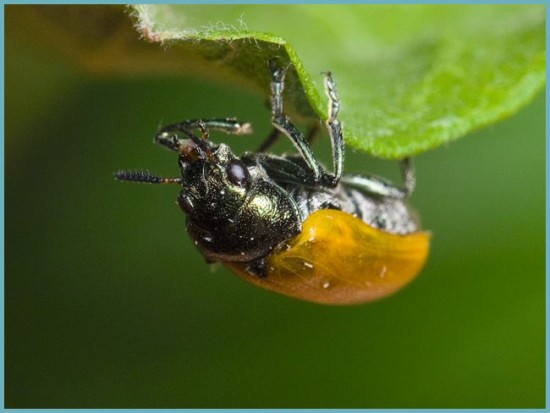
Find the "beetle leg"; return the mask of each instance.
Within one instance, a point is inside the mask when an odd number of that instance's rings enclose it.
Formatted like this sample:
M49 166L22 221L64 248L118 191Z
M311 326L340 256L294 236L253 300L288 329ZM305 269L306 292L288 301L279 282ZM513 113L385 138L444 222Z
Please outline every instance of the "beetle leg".
M260 278L263 278L267 276L267 262L266 258L260 258L253 261L246 263L245 271L250 274L256 276Z
M265 139L255 152L258 153L267 151L277 142L281 135L281 131L277 128L273 128L273 129L266 139ZM311 143L315 140L318 135L319 130L319 126L315 123L310 129L306 137L307 142L311 145Z
M190 139L196 143L199 147L206 148L202 141L208 136L207 129L212 129L221 131L230 134L240 135L241 134L249 134L253 132L250 123L242 123L232 118L226 118L224 119L197 119L187 120L163 127L155 136L155 141L171 150L177 151L184 140L177 136L178 131L186 136L185 138ZM201 133L202 138L195 135L193 131L198 129Z
M335 167L335 174L333 175L324 170L315 157L305 137L283 112L283 96L285 71L276 65L276 61L270 60L270 67L272 74L271 91L272 119L272 123L276 129L284 133L292 142L304 160L312 176L311 179L314 185L319 185L331 187L336 187L341 176L343 160L343 141L340 129L339 123L336 118L338 112L339 104L336 98L335 85L330 75L327 75L326 85L330 100L329 117L327 123L331 137L331 141L333 149L333 160Z
M326 124L331 140L334 175L332 178L334 182L334 187L338 183L343 173L344 155L344 141L341 124L337 117L339 112L340 106L335 83L330 72L327 72L325 79L325 91L329 100L328 117Z
M415 172L413 162L411 157L407 157L402 159L400 163L401 171L404 187L404 191L406 192L406 196L409 196L413 192L415 188L416 182Z
M320 129L318 123L315 123L310 129L306 137L307 142L311 145L316 139L318 136Z
M281 134L281 131L276 128L273 128L271 132L268 136L262 143L255 152L258 153L265 152L271 148L278 140Z
M412 159L408 157L401 160L400 164L403 181L403 188L399 188L388 182L377 177L362 175L344 175L342 178L342 183L371 195L385 197L403 199L408 197L413 192L415 185L415 177Z
M252 129L250 123L242 123L233 118L222 118L218 119L192 119L169 125L162 128L159 132L159 134L165 132L191 132L197 129L201 129L201 123L206 128L220 131L225 133L238 135L243 134L248 134L252 133Z
M252 155L252 160L262 166L271 179L277 182L296 184L306 186L316 187L319 184L312 180L312 176L307 166L301 157L297 156L293 157L281 156L270 154L259 153Z

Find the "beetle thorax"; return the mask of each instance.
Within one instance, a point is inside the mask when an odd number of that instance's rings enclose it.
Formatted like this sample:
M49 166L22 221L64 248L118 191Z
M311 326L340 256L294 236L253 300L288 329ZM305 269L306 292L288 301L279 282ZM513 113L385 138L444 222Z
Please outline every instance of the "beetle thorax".
M214 261L249 261L265 256L279 244L297 234L301 227L301 218L294 201L286 191L269 179L261 167L254 164L247 165L233 154L226 145L220 145L213 148L212 157L198 158L191 162L180 159L183 187L178 198L178 203L187 216L187 230L197 246L207 259Z

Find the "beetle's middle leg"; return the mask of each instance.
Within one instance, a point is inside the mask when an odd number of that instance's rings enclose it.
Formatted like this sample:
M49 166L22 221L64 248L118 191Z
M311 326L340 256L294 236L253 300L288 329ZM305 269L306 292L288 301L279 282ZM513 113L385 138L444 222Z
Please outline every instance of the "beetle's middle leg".
M339 106L339 102L336 95L335 85L330 74L327 74L325 85L330 102L329 111L329 117L327 124L331 138L331 142L333 149L334 175L329 173L319 164L310 147L307 140L290 120L283 112L283 95L285 71L276 65L276 61L271 60L270 67L272 73L271 96L272 122L275 128L289 137L304 160L311 174L312 183L316 185L322 185L330 187L335 187L338 183L342 173L344 146L339 122L336 118L338 113Z
M257 153L266 152L277 142L280 137L282 133L280 130L274 127L271 132L258 148L255 152ZM305 138L308 144L311 145L313 141L317 138L320 130L319 126L316 122L309 130Z

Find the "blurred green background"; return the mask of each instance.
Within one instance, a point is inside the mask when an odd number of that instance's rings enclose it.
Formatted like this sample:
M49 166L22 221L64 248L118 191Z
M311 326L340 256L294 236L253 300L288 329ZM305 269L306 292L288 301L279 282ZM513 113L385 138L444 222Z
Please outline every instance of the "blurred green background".
M184 217L175 203L178 188L117 183L111 175L119 168L144 168L170 177L178 174L175 155L154 146L151 140L159 125L194 117L235 116L252 122L256 133L251 137L223 137L238 152L256 147L271 128L264 98L228 84L211 84L186 76L95 78L83 75L57 59L16 38L6 38L5 73L5 293L5 407L233 407L284 408L463 407L545 407L545 103L543 95L511 119L416 158L418 186L412 201L421 214L424 227L434 233L430 259L422 275L402 292L379 302L355 307L327 307L286 298L246 284L221 267L211 270L193 247L184 230ZM367 171L398 179L397 164L348 151L346 171ZM321 158L328 159L327 139L318 146Z

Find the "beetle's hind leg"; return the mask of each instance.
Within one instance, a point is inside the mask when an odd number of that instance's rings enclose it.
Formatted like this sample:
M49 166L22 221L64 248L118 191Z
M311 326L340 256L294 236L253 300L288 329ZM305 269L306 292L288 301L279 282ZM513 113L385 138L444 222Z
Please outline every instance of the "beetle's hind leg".
M272 76L271 89L271 98L272 122L275 128L289 137L304 160L308 168L311 175L311 184L331 187L335 187L338 183L342 174L344 153L344 143L340 124L337 118L339 107L339 102L337 98L335 84L329 72L327 73L325 83L326 90L330 100L329 107L329 118L327 122L333 150L333 154L334 174L330 174L319 164L310 147L307 139L297 128L283 112L283 96L285 71L279 67L275 60L270 60L270 67Z
M369 195L402 199L406 198L411 195L414 190L416 181L412 158L408 157L401 160L400 165L403 182L403 187L399 188L388 182L379 178L373 176L357 175L344 175L341 182Z
M416 179L414 167L413 162L411 157L406 157L400 161L401 172L403 181L404 188L403 189L407 196L411 195L415 188L416 184Z

